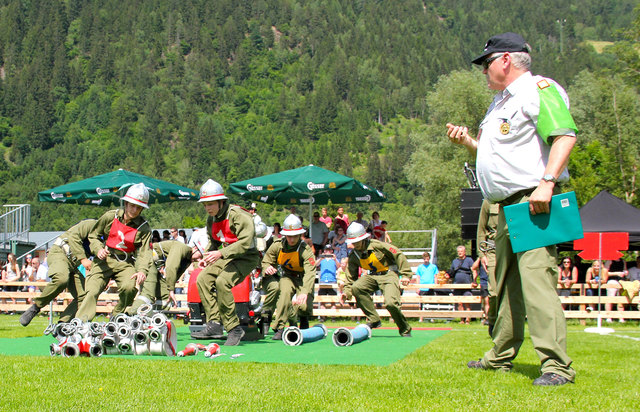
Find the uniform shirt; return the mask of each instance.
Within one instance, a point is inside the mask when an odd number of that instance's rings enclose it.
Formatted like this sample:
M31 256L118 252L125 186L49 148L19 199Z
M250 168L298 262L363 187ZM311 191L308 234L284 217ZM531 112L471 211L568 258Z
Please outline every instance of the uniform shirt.
M278 259L280 252L289 253L296 252L298 255L298 264L302 266L303 270L303 285L300 293L305 294L310 294L313 292L316 274L314 254L307 244L301 240L294 246L289 246L285 237L274 241L265 253L262 262L262 272L265 273L266 269L271 266L276 267L280 266L286 275L296 277L300 275L300 272L290 270L285 266L278 265Z
M544 173L549 156L552 141L551 137L563 135L575 136L577 129L569 112L569 100L564 89L552 80L526 72L519 77L495 97L480 127L477 151L477 171L478 181L485 198L492 202L499 202L519 191L537 187ZM566 168L558 178L558 182L566 182L569 177Z
M150 245L151 237L151 231L146 220L139 215L128 223L127 226L138 229L134 241L135 250L133 254L135 261L134 265L136 272L141 272L147 275L149 266L152 262L152 254ZM117 209L111 210L102 215L95 224L88 237L91 251L93 255L97 255L98 251L105 247L105 242L108 237L115 216L123 224L124 209Z
M175 290L175 285L177 281L191 263L192 248L176 240L170 240L153 244L153 252L154 264L160 263L165 266L165 277L168 289L170 292Z
M215 217L209 216L206 225L209 240L208 251L219 249L224 259L232 259L245 253L251 251L258 253L255 243L255 230L253 217L250 213L239 206L235 205L230 205L225 202L224 206ZM236 242L229 244L225 244L213 238L212 233L212 224L215 222L220 222L229 219L229 228L234 235L238 238Z
M96 219L87 219L81 221L64 232L59 238L66 242L73 258L77 260L78 262L83 259L89 258L92 254L89 246L90 246L88 237L97 221Z
M366 270L371 270L371 267L362 267L360 259L367 259L371 253L375 255L375 259L383 266L389 268L396 265L398 273L406 278L410 279L413 275L410 265L405 255L394 246L388 243L369 238L368 244L366 250L362 251L354 250L349 254L347 268L347 278L345 283L344 292L349 299L351 296L351 290L352 284L358 279L359 269L361 267Z

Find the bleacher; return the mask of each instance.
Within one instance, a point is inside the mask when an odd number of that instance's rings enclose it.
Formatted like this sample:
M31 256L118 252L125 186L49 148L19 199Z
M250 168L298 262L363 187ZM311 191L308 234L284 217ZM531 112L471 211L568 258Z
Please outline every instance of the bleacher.
M403 313L409 318L432 319L469 317L479 319L483 316L480 307L481 299L478 288L472 289L471 284L420 285L411 284L403 289L402 302ZM602 306L601 317L616 319L640 319L638 308L640 298L636 296L630 304L625 296L607 297L605 288L616 288L616 285L602 285L601 296L586 296L587 284L576 284L571 288L574 294L567 297L559 297L561 303L566 304L565 316L570 319L597 319L598 311L587 311L588 306L597 307L599 301ZM345 305L340 304L338 296L326 295L317 296L318 288L332 287L328 285L316 285L316 290L314 315L326 318L360 317L364 316L361 310L350 304L356 302L352 300ZM30 306L29 300L38 296L40 292L13 292L1 291L0 296L0 312L21 313ZM118 293L111 289L102 293L98 298L97 314L109 314L118 301ZM429 296L418 296L417 290L426 286L435 289L470 289L475 294L472 296L435 295ZM73 297L67 292L63 292L53 302L52 310L56 313L62 312ZM186 293L176 295L177 300L182 303L180 307L171 308L170 312L180 314L187 313ZM0 286L35 286L42 289L47 282L7 282L0 284ZM603 311L606 303L625 305L625 311ZM457 311L455 305L459 303L469 303L473 305L471 311ZM381 308L377 310L381 317L391 317L386 309ZM375 303L383 304L385 298L377 295L373 297ZM335 309L324 309L325 304L335 305ZM177 287L182 287L186 291L187 284L178 284ZM41 310L45 313L49 311L49 305Z

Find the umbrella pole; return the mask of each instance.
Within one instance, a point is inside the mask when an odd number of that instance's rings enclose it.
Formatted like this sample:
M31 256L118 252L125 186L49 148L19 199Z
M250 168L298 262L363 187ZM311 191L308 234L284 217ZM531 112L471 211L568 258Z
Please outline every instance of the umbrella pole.
M309 238L313 237L312 236L312 214L312 198L310 195L309 200Z

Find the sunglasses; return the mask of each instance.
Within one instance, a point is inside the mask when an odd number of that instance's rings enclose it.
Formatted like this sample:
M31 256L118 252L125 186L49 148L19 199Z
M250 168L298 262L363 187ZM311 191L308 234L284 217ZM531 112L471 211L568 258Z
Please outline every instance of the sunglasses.
M491 64L492 62L501 57L504 56L504 53L492 57L485 60L482 63L483 70L487 70Z

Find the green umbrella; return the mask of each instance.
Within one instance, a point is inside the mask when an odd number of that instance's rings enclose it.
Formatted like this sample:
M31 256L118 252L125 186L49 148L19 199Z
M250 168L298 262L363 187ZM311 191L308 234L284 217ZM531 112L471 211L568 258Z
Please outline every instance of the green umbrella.
M44 202L69 203L106 206L120 204L120 198L125 194L128 187L134 184L143 183L149 191L150 196L149 203L160 203L183 200L198 200L198 191L194 190L168 182L120 169L119 170L70 183L47 190L42 191L38 193L38 200Z
M309 204L309 221L311 221L311 210L313 204L326 204L330 201L334 203L364 203L383 202L387 200L386 195L377 189L371 188L354 179L313 165L303 167L238 182L230 184L231 192L252 200L268 203L288 205Z

